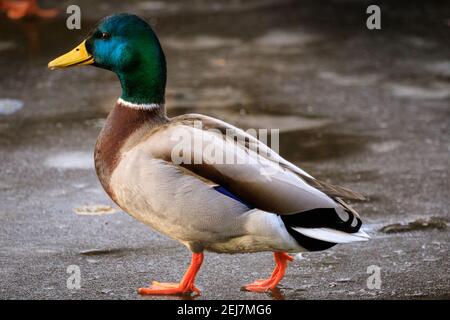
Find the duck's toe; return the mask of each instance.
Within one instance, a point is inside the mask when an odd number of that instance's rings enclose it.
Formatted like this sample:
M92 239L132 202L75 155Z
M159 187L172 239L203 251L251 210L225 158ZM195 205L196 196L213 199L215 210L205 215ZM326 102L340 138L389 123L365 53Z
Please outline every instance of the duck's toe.
M267 292L271 291L276 288L276 283L275 285L269 281L270 279L262 281L256 281L253 283L246 285L241 288L241 290L245 291L254 292Z
M59 10L57 9L46 9L36 8L36 9L33 13L39 17L44 18L52 18L58 15L59 14Z
M153 281L151 286L146 288L139 288L138 293L142 295L185 295L189 294L200 295L201 291L193 285L187 286L183 286L178 283L164 283Z
M284 252L275 252L274 257L276 262L276 266L273 271L271 275L268 279L257 280L250 284L244 286L240 289L244 291L257 292L266 292L274 290L277 286L280 281L284 276L288 261L293 261L294 258Z

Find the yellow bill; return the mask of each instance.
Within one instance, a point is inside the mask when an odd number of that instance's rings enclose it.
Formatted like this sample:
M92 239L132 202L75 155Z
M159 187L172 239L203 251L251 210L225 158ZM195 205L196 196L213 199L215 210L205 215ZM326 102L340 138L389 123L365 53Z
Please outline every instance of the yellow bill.
M92 55L87 52L85 44L86 40L85 40L74 49L67 53L55 59L48 63L48 67L51 69L65 68L74 66L87 65L94 63L94 59Z

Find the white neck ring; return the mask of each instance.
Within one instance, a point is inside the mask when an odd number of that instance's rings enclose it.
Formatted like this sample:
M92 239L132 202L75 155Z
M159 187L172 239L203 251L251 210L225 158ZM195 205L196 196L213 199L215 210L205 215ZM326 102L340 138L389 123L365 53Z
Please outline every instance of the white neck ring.
M119 98L117 102L121 105L125 107L126 107L139 110L152 110L161 108L164 104L153 103L147 104L138 104L126 101L121 98Z

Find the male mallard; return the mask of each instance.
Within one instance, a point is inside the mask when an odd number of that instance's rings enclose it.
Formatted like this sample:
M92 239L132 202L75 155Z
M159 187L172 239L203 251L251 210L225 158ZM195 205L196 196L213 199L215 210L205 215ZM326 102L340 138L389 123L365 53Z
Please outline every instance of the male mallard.
M347 189L321 182L286 160L254 137L227 123L207 116L191 114L170 118L166 116L164 104L166 77L165 57L157 37L149 25L137 16L128 14L118 14L104 18L79 46L49 63L50 68L64 68L79 65L92 65L115 72L121 81L122 93L98 138L95 150L95 165L98 177L107 194L127 213L158 231L186 245L193 252L191 265L179 284L153 282L150 287L138 289L141 294L170 294L199 293L193 282L202 263L204 250L220 253L245 253L265 251L274 251L276 266L269 279L256 281L244 287L248 291L264 292L275 288L284 275L287 264L292 258L286 252L314 251L328 249L336 244L367 240L368 236L360 230L361 222L356 212L340 198L361 199L360 195ZM235 159L246 160L234 164L211 161L211 148ZM200 147L180 148L178 137L188 137L188 143L200 135L203 143ZM187 161L179 161L180 156Z

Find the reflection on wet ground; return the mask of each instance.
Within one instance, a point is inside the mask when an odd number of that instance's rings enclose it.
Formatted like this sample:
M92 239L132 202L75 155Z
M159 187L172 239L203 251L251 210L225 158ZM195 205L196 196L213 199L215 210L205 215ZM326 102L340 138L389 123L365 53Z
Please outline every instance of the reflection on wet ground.
M121 214L76 215L74 208L109 207L113 205L104 194L91 167L93 145L104 119L119 95L119 86L114 74L90 67L54 72L45 69L48 61L78 44L100 17L118 11L133 11L149 19L160 37L168 62L167 110L170 116L191 112L203 113L220 118L243 128L280 129L280 151L283 156L323 180L355 189L367 195L371 201L353 204L361 213L373 238L369 244L337 247L327 252L305 255L304 259L292 263L282 287L271 296L240 292L240 286L269 272L273 265L267 254L229 256L209 255L199 277L204 294L201 298L264 299L355 298L410 298L447 297L450 289L449 275L440 271L448 269L448 232L430 229L387 235L377 231L383 226L436 217L449 218L448 190L449 102L450 96L448 31L443 14L449 6L444 1L417 6L409 0L383 4L383 30L373 33L364 28L365 1L277 1L273 0L225 1L100 1L77 1L83 12L82 31L66 30L64 16L46 21L31 19L12 22L0 16L0 196L1 245L0 298L138 298L134 290L154 278L176 281L184 271L189 255L183 248ZM65 266L79 263L86 276L86 287L77 293L65 289ZM366 286L366 267L371 264L380 265L384 271L382 291L371 291ZM31 282L39 290L28 290ZM64 270L55 276L55 267Z

